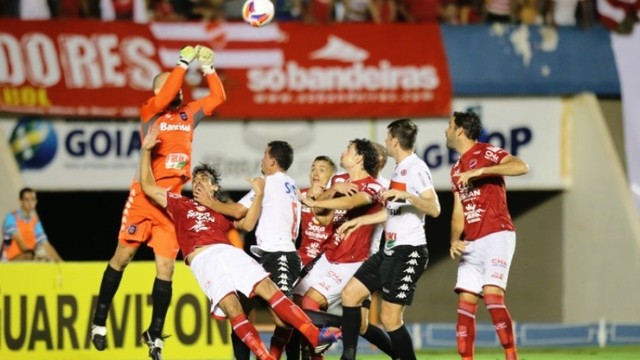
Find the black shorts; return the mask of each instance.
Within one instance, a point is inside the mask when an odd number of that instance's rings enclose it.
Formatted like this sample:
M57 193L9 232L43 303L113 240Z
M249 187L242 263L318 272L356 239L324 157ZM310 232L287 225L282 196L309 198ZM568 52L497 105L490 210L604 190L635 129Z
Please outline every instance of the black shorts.
M381 289L381 298L388 302L403 305L411 305L418 280L426 268L428 263L428 251L426 245L418 246L411 246L406 245L394 247L392 255L385 255L384 251L380 251L364 262L354 275L354 277L364 284L371 294Z
M277 252L267 253L263 255L260 261L265 270L270 273L270 278L280 289L287 297L292 298L293 294L293 285L300 275L301 267L301 262L299 254L295 251L291 252Z

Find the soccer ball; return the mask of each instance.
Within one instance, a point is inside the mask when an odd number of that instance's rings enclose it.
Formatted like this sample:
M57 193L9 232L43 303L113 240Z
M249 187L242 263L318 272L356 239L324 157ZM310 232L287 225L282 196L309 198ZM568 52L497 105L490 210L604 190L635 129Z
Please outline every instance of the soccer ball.
M246 0L243 6L242 12L243 18L246 22L252 26L257 27L261 27L266 25L270 23L274 16L275 11L273 3L269 0Z

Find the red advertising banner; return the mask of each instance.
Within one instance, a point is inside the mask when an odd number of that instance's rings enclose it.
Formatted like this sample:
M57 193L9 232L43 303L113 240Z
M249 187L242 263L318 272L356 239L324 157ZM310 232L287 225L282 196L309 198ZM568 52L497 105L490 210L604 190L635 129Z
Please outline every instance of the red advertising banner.
M313 26L295 23L272 24L263 28L253 28L243 23L212 24L202 23L154 23L146 25L119 22L71 21L26 22L14 20L1 20L0 29L0 111L9 112L91 117L137 117L139 105L151 95L150 89L153 77L162 70L174 66L179 49L186 44L204 44L216 50L216 68L225 85L228 100L218 111L218 117L232 119L261 119L358 118L412 116L447 116L451 110L452 88L438 25L405 25L344 24L325 26ZM197 66L191 66L185 81L186 98L198 98L207 92Z

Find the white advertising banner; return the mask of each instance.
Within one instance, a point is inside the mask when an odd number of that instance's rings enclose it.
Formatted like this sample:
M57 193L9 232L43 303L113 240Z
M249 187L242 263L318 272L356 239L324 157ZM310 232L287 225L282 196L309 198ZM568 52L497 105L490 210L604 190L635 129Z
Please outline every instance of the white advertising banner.
M624 137L627 166L627 171L631 190L633 194L636 208L640 213L640 104L638 100L640 96L640 24L636 24L634 31L628 35L611 34L612 45L621 86L621 95L623 107Z
M0 119L0 124L16 157L26 184L41 190L127 190L136 169L139 157L139 141L137 122L70 122L54 119L22 118L18 119ZM249 188L244 178L259 175L260 161L267 143L273 140L288 140L295 149L295 160L289 171L300 187L308 186L308 173L312 160L319 155L328 155L338 164L342 153L353 138L368 138L384 144L387 124L393 119L364 120L243 122L214 120L201 123L195 133L193 162L213 162L223 175L222 186L228 190L243 190ZM526 176L507 179L510 190L544 190L563 189L567 181L563 178L562 127L563 101L559 98L467 99L455 100L454 111L474 110L482 117L485 130L482 138L529 162L531 170ZM415 152L430 166L437 190L449 190L449 169L458 156L446 148L444 133L448 120L444 118L415 119L420 129ZM394 164L390 158L382 174L390 179Z

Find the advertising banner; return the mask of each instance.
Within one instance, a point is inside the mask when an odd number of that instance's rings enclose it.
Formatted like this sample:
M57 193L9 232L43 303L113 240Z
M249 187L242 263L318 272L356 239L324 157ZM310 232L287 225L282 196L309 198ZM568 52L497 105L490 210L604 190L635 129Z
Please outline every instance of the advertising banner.
M107 319L107 348L101 352L93 348L90 335L93 310L96 306L101 277L105 267L104 263L25 263L4 264L0 268L1 289L0 298L0 358L17 360L26 359L58 360L91 359L134 359L147 358L148 348L139 341L140 335L149 325L152 311L151 291L155 274L155 264L151 262L132 262L128 267ZM190 270L183 264L177 264L175 269L172 301L163 331L171 336L165 342L163 356L169 359L215 359L226 360L232 358L229 321L217 321L209 317L209 301L201 291Z
M175 67L181 46L200 44L211 47L216 53L215 66L224 84L228 100L218 111L218 116L227 119L253 119L350 118L396 116L442 116L448 114L451 108L452 90L444 49L438 25L407 25L343 24L327 26L311 26L293 23L271 24L264 28L254 28L244 23L164 23L140 24L121 22L79 21L24 21L2 19L0 26L0 112L107 118L137 117L139 105L150 96L153 77L160 72ZM186 99L199 98L207 91L197 62L189 69L183 88Z
M72 122L26 117L18 120L0 119L0 126L6 135L20 167L26 183L40 190L127 190L138 166L140 141L137 122L104 122L96 121ZM244 178L260 175L260 162L267 143L273 140L286 140L294 147L295 157L289 172L300 187L307 186L309 169L314 158L319 155L329 155L338 165L341 153L354 138L368 138L383 144L386 136L386 127L392 119L366 120L344 120L297 121L293 122L281 121L208 121L201 123L195 131L192 162L212 162L223 175L222 186L229 190L244 190L250 188ZM475 99L458 99L454 104L454 110L471 110L480 114L485 130L483 139L501 147L528 162L531 168L527 176L508 178L509 189L538 190L564 188L570 175L565 162L567 155L565 144L565 105L561 98ZM455 153L447 149L444 133L449 118L415 118L420 129L415 151L430 166L437 189L449 190L449 170L457 158ZM382 175L391 177L394 161L390 158Z

